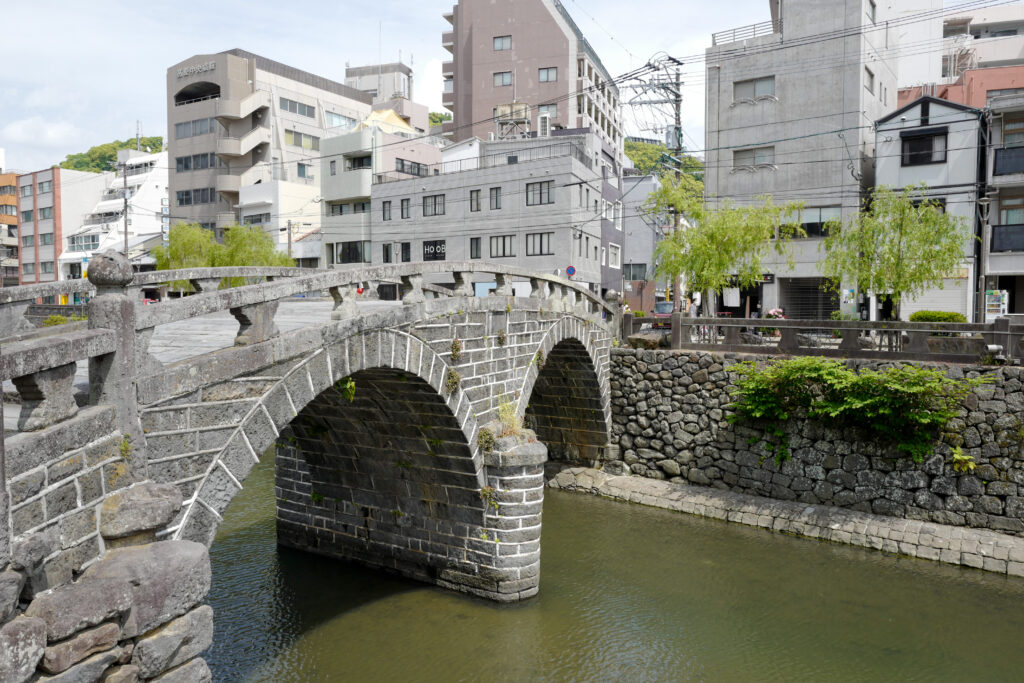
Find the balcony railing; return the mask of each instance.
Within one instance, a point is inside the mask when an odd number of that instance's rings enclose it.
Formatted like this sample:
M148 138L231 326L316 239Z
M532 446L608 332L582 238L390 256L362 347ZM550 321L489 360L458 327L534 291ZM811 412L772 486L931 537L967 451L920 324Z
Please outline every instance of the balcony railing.
M1024 225L996 225L992 227L991 244L990 246L991 252L1003 252L1024 251Z
M713 45L719 45L731 43L772 34L776 32L772 21L767 21L715 33L712 36Z
M993 173L995 176L1024 173L1024 147L1009 147L995 150L995 159Z

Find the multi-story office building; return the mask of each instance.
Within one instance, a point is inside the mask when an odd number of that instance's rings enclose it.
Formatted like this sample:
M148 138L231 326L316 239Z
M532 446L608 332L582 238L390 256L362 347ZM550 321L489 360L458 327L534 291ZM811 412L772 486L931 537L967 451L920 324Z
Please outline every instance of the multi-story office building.
M481 259L516 264L538 271L569 276L569 267L574 269L573 279L589 284L595 292L602 286L602 247L608 260L620 265L622 239L607 243L602 240L602 216L609 213L602 195L603 176L595 161L602 143L591 131L565 131L546 137L485 142L474 138L444 149L441 163L374 175L371 195L368 239L333 244L336 268L352 264Z
M899 313L905 319L918 310L958 311L970 321L977 320L981 298L979 294L979 267L982 242L974 236L979 235L981 226L977 202L984 177L980 176L985 126L981 110L929 97L923 97L882 118L876 125L876 185L897 189L924 184L929 186L925 198L940 203L946 215L958 217L968 226L970 236L963 245L963 262L943 283L943 287L927 290L918 297L902 300ZM869 310L872 319L883 317L885 302L873 296Z
M426 134L429 129L429 111L427 106L413 102L413 72L410 66L400 62L356 67L346 67L345 85L373 96L373 110L392 110L419 134Z
M18 282L18 205L17 197L18 191L17 174L6 171L5 164L4 150L0 148L0 286L16 286Z
M318 171L321 139L351 128L371 111L371 95L336 82L236 48L216 54L196 55L170 67L167 72L168 145L170 168L170 197L172 222L195 222L214 230L242 221L263 225L267 231L278 235L290 219L297 223L317 221L320 213L315 201L319 191Z
M441 167L443 140L422 137L393 112L377 112L352 132L323 140L320 147L326 162L321 176L322 216L321 242L323 246L322 263L328 266L371 262L370 253L364 253L365 245L371 244L371 195L375 183L388 179L418 178L427 175L428 170Z
M129 255L137 245L153 241L161 241L170 225L170 210L168 198L168 152L149 153L126 149L118 151L118 168L115 175L109 176L107 186L87 214L83 216L77 225L68 224L63 233L63 252L58 259L61 279L74 279L82 277L93 254L108 249L123 251L125 243L125 198L127 197L127 226Z
M828 220L848 220L857 212L867 189L873 185L874 122L896 107L897 68L885 46L895 46L895 31L887 28L884 8L873 0L836 3L831 0L768 0L772 21L717 33L706 53L706 192L709 203L750 204L769 194L776 203L803 202L805 207L800 218L808 237L796 243L792 269L783 258L772 263L762 285L740 296L751 298L753 310L783 307L789 317L821 318L838 308L838 302L826 287L818 266L822 255L822 227Z
M490 0L460 0L444 17L452 27L442 35L442 46L451 52L452 58L441 65L444 79L443 105L452 111L454 120L443 125L444 134L457 142L473 136L486 140L490 134L500 134L504 123L511 130L539 130L539 117L544 116L552 126L573 129L591 128L613 150L614 161L621 165L623 157L623 137L619 109L619 90L613 78L559 0L521 0L496 4Z
M659 188L660 180L657 176L628 174L623 177L622 209L623 217L623 251L621 277L621 284L614 288L623 293L624 301L634 310L653 311L655 302L666 297L664 282L658 282L655 274L654 251L657 244L665 235L665 229L673 224L666 218L649 215L643 207L649 196Z
M65 169L55 166L51 168L18 176L19 254L20 284L24 285L57 281L60 273L58 264L62 251L65 235L80 228L85 214L90 212L112 177L111 173L91 173Z
M994 93L987 102L991 113L990 150L986 160L987 201L980 211L984 220L981 244L984 256L985 290L1008 293L1008 313L1024 314L1024 90L1004 94Z

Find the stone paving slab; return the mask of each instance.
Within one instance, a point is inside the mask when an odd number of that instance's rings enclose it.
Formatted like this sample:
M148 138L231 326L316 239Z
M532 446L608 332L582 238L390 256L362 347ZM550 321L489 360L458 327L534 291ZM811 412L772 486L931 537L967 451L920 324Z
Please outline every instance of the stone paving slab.
M631 476L616 476L590 468L571 468L562 471L547 483L549 487L601 496L607 498L769 529L773 531L879 550L902 555L970 567L1001 574L1024 577L1024 539L991 531L882 516L833 507L776 500L715 489Z

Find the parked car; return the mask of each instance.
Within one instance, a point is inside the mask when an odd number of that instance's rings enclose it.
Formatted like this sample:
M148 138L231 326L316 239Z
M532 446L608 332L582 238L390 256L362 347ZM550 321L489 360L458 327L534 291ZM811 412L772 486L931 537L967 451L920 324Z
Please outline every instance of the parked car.
M671 315L673 311L673 303L670 301L664 301L662 302L657 302L652 313L654 320L651 325L652 329L671 329Z

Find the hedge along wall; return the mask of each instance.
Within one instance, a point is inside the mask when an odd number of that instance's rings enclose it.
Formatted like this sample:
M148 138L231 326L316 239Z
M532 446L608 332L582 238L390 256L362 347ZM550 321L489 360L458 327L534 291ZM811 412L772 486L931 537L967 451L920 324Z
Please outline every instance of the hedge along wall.
M613 349L611 371L612 409L612 442L621 446L618 456L634 475L691 483L779 499L839 506L867 512L947 524L992 529L1024 536L1024 394L1021 380L1024 369L1017 367L919 365L943 368L953 379L990 374L992 383L974 388L930 455L918 463L897 454L893 444L877 442L856 429L836 429L819 420L793 419L786 426L792 457L778 465L763 441L763 429L728 422L731 391L738 376L729 368L742 360L766 361L768 357L674 351ZM977 467L970 474L954 471L952 455L955 445L974 458ZM890 364L873 361L848 361L856 369L878 369Z

